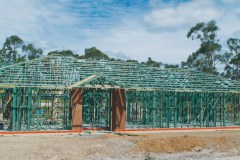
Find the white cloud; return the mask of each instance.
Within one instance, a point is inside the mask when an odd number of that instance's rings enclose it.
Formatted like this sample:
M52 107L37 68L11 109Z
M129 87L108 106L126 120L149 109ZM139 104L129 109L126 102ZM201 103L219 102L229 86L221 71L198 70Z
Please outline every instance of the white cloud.
M40 1L35 0L31 1L27 0L17 0L19 1L12 0L4 1L2 0L0 4L0 17L1 21L0 26L1 29L0 34L0 45L4 42L6 37L13 35L17 35L21 37L24 41L34 42L41 41L45 43L45 44L54 39L56 42L56 38L59 34L56 29L62 25L74 25L78 20L77 18L71 15L65 13L64 9L64 5L65 1L59 1L59 3L52 5L50 1L48 4L43 3L43 1L39 0Z
M138 28L130 30L126 30L119 28L113 29L109 31L103 32L100 35L95 32L91 33L96 36L89 38L87 44L95 44L95 46L103 51L110 51L114 53L122 52L126 55L131 59L136 59L140 61L146 61L148 57L152 57L154 60L163 62L168 63L179 63L187 58L189 54L197 48L197 43L190 40L186 38L186 34L187 30L180 30L173 33L169 32L162 33L158 34L151 32L146 31L144 28ZM86 44L82 44L83 46L87 46Z
M83 21L94 21L87 15L83 16L75 13L69 12L66 8L70 2L65 0L59 0L57 4L52 1L44 1L48 3L43 3L43 0L17 0L19 1L10 0L6 1L0 0L0 17L1 21L0 26L0 44L3 43L6 37L14 34L18 35L27 42L33 43L38 47L43 48L46 52L50 50L61 49L70 49L78 53L82 54L85 48L94 46L108 53L123 53L128 57L142 61L146 61L148 57L152 57L154 60L161 61L165 63L179 63L184 60L194 51L198 48L198 42L192 41L185 37L189 29L198 22L207 21L213 19L217 20L217 24L221 29L218 34L223 43L229 37L239 35L240 18L237 15L240 10L239 5L234 5L235 3L220 2L227 5L219 4L217 0L195 0L182 3L168 3L158 0L151 0L149 5L151 6L150 11L141 10L139 14L122 15L120 21L116 22L108 21L108 19L103 21L99 20L96 24L101 25L101 29L94 29L95 26L90 25L88 29ZM81 10L92 6L85 6L80 3L70 4ZM117 25L106 26L105 21L109 24L116 23ZM111 0L103 0L101 1L111 3ZM117 12L122 9L119 8L113 11ZM140 16L146 13L144 17Z
M145 15L144 20L147 26L151 29L178 29L182 27L187 26L203 21L207 21L218 18L222 15L222 11L218 9L220 8L214 7L213 1L199 0L195 0L189 2L181 3L175 7L171 5L166 4L167 6L168 7L164 7L164 3L161 4L159 8L154 8L153 11L149 14Z
M33 42L28 42L30 43L34 43L35 45L35 47L40 48L44 50L50 50L58 47L55 46L55 45L47 41L43 40L38 39L40 40Z

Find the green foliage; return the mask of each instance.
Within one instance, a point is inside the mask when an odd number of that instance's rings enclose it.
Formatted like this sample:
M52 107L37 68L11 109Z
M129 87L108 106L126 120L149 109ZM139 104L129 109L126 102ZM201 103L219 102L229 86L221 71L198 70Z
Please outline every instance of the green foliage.
M5 43L4 43L2 48L0 51L0 62L3 63L15 63L22 62L26 60L29 60L37 58L41 56L42 56L43 51L41 49L37 49L32 45L34 44L24 44L24 41L19 37L15 35L9 37L7 37Z
M129 59L125 61L128 62L134 62L138 63L138 61L137 60Z
M110 57L109 59L108 55L105 54L101 51L95 47L91 47L93 48L87 48L85 49L85 53L83 57L85 59L99 60L102 59L106 60L110 60Z
M179 68L179 65L168 64L164 64L164 68Z
M22 39L15 35L12 36L8 37L7 36L6 40L3 45L2 49L0 51L0 60L1 62L14 63L24 61L25 57L24 55L20 55L20 53L19 53L23 44L23 40Z
M48 55L52 55L67 56L72 57L80 59L82 57L77 54L75 54L70 50L65 50L59 51L55 50L57 51L52 51L48 53Z
M85 59L100 60L100 59L109 60L115 61L115 59L110 59L108 56L98 49L94 47L90 48L85 49L85 54L81 56L77 54L74 54L71 50L53 51L49 52L48 55L52 55L67 56L73 57L79 59Z
M110 61L115 61L115 59L114 58L110 58Z
M240 77L240 73L239 75L240 69L239 71L240 63L240 39L234 38L229 38L227 41L228 49L229 47L230 52L226 52L225 55L226 57L223 62L225 63L225 74L223 74L225 77L233 79L239 81Z
M150 154L151 153L147 153L144 159L145 160L154 160L154 156L153 158Z
M30 60L41 57L43 53L42 49L37 49L32 45L34 44L29 44L27 45L23 45L22 47L22 51L26 53L27 58Z
M161 63L159 62L157 62L151 59L153 58L150 57L149 56L147 61L142 63L143 64L145 64L152 67L160 67Z
M219 43L219 39L217 39L217 32L219 29L215 21L211 21L207 23L203 22L201 23L197 23L194 27L191 28L187 34L187 37L192 39L193 40L199 40L200 42L200 46L198 50L190 55L187 60L186 62L182 62L182 68L183 66L187 66L190 68L194 68L198 70L213 74L217 74L216 64L221 61L219 60L220 56L216 54L221 51L221 46Z

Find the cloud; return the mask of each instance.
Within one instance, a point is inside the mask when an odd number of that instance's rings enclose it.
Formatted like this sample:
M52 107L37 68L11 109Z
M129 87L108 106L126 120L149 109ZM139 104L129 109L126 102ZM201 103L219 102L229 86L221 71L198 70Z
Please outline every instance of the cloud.
M149 28L155 30L159 30L163 29L166 30L177 29L194 24L198 22L204 21L208 21L214 19L218 19L222 14L222 10L216 7L215 8L213 1L197 0L193 0L195 1L192 1L181 3L175 6L170 5L167 3L161 3L161 7L155 8L151 11L151 13L145 15L144 20L144 21Z
M57 28L63 24L68 25L74 25L77 21L76 17L70 15L64 14L64 10L63 5L59 3L52 5L49 1L48 5L44 4L42 0L37 1L21 0L17 1L11 0L6 1L1 1L0 8L0 17L1 21L0 28L1 28L0 37L1 38L0 43L4 42L5 38L11 35L16 35L20 36L23 40L36 42L37 41L41 41L48 42L54 34L60 34L55 32Z
M34 43L35 45L35 47L40 48L43 50L51 50L55 48L56 48L58 47L53 44L47 41L42 40L44 41L42 41L41 40L37 41L33 42L35 41L31 42L28 43Z
M215 19L220 28L219 37L223 44L229 37L239 35L239 30L240 23L238 14L240 10L238 1L232 2L225 0L217 1L219 0L181 0L177 1L145 0L134 1L130 0L99 0L95 1L73 0L56 0L52 1L46 0L20 0L16 1L12 0L4 1L2 0L0 4L0 17L1 21L0 26L0 44L3 43L6 37L14 34L19 36L26 42L32 43L36 46L44 49L45 53L51 50L55 50L72 49L75 53L84 54L84 49L95 46L104 52L118 56L123 56L123 54L132 59L136 59L140 61L146 61L148 57L152 57L155 61L161 61L165 63L179 63L187 58L189 54L196 50L199 46L198 42L187 39L186 35L189 29L198 22Z
M188 55L197 48L197 43L186 38L186 34L187 30L180 30L173 33L169 32L158 34L151 32L149 32L143 28L136 27L136 29L129 30L125 30L120 28L113 29L109 31L102 33L104 36L99 35L89 39L88 44L95 44L94 46L104 51L110 51L114 53L122 52L126 55L131 59L136 59L140 61L146 61L151 56L154 60L163 62L168 63L179 63L187 58ZM91 33L94 34L96 33Z

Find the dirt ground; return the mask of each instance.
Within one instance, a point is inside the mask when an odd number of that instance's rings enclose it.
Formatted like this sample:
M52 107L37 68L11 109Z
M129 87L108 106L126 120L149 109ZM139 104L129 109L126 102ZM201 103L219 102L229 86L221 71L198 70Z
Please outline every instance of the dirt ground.
M0 160L67 160L96 159L110 160L115 159L130 159L141 159L145 160L162 159L170 160L175 159L197 159L236 160L240 160L240 130L234 130L230 131L219 131L169 132L142 133L122 134L104 133L100 132L94 133L85 132L80 134L30 135L0 135Z

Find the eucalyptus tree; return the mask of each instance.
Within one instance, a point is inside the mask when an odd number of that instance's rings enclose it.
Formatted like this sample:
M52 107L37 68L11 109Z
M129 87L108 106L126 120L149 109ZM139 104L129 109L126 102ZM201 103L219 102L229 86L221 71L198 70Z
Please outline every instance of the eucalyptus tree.
M225 62L225 72L226 70L225 76L238 81L240 80L240 39L236 38L229 38L227 41L227 45L230 51L231 52L227 52L224 54L228 55L228 56Z
M23 55L20 53L22 48L23 42L23 40L19 37L15 35L12 36L8 37L7 36L6 40L3 45L2 49L0 51L0 58L1 62L14 63L24 61L25 57L25 55Z
M216 66L219 61L219 54L221 50L221 46L217 37L217 32L220 28L217 26L215 21L211 21L207 23L204 22L198 23L189 30L187 34L187 38L191 38L193 40L197 40L201 43L200 44L199 48L189 56L186 62L182 62L182 66L186 66L212 74L216 74L217 72Z

